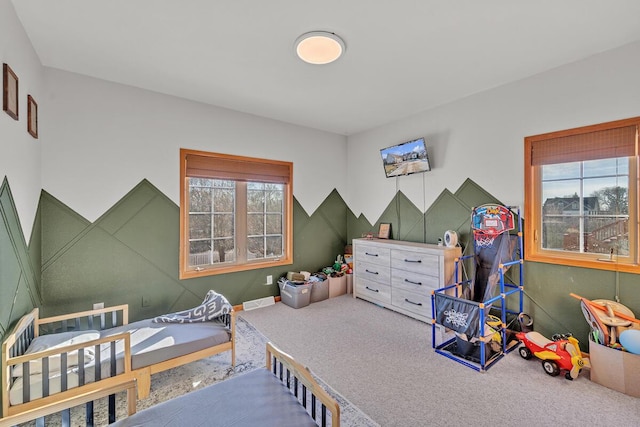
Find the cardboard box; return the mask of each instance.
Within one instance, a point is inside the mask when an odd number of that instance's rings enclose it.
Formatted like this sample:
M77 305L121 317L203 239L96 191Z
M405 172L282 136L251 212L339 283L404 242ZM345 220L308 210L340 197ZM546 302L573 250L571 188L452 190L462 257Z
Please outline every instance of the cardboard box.
M343 275L339 277L328 277L327 281L329 286L329 298L330 298L346 294L347 286L347 282L346 275Z
M631 353L615 349L595 343L590 338L589 343L589 355L591 367L590 372L590 380L604 386L631 396L640 397L640 355L636 355Z

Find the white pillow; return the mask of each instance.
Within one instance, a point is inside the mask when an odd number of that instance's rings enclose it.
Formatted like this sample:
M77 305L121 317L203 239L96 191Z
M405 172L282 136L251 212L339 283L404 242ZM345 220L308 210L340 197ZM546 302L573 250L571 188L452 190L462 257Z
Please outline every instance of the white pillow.
M100 332L96 330L88 330L84 331L75 331L43 335L34 338L25 353L25 355L82 343L100 338ZM49 356L49 374L59 373L61 364L61 355L58 354ZM29 362L29 371L30 375L42 373L42 359L36 359ZM67 353L67 368L77 366L79 361L78 350ZM84 349L84 364L93 361L95 356L93 347ZM12 373L13 377L21 377L23 373L23 364L15 365Z

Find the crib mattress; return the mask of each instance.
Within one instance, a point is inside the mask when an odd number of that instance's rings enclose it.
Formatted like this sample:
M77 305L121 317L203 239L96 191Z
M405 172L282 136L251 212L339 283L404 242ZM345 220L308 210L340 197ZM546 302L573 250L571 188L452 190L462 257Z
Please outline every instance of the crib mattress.
M140 426L188 426L251 427L255 426L270 427L293 427L316 426L316 424L286 387L266 369L258 369L248 373L220 382L161 403L118 421L111 425L115 427Z
M129 331L131 337L132 369L138 369L231 341L231 334L227 327L220 321L213 321L197 323L153 323L151 319L146 319L137 322L101 331L101 338ZM23 377L17 377L11 387L10 394L10 405L16 405L24 402ZM30 401L42 397L43 381L42 374L29 376L30 390ZM101 352L101 372L102 378L110 376L110 350L107 345L103 345ZM53 394L61 391L61 375L49 375L49 394ZM79 386L78 368L69 369L67 376L67 389ZM85 364L85 383L93 382L95 377L95 360ZM122 358L124 344L120 342L116 345L117 373L123 372L124 366Z
M154 323L150 318L100 332L102 338L124 332L130 332L131 340L132 366L134 370L225 343L230 341L231 333L221 321L213 321L194 323ZM119 352L123 350L118 348Z

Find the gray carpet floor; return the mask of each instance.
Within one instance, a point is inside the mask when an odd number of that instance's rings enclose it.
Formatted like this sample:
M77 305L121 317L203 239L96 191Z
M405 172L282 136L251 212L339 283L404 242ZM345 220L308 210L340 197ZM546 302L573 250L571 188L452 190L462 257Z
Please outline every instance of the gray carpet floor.
M381 426L483 426L487 425L524 426L534 425L591 426L640 426L640 399L628 396L591 382L586 368L575 381L546 375L537 359L524 360L514 350L485 372L480 373L434 352L431 345L431 326L348 295L343 295L296 309L281 303L240 313L241 317L247 320L270 340L310 368L331 387L355 405Z
M265 353L267 338L259 331L244 319L239 318L236 323L236 368L231 367L231 357L230 352L226 352L171 369L152 376L151 391L148 398L137 401L137 410L140 411L162 402L248 372L257 369L263 369L265 365ZM317 381L340 403L342 425L354 427L374 427L377 425L369 417L330 387L320 378L316 376ZM103 398L95 402L95 411L94 426L106 426L108 422L107 398ZM71 426L85 426L85 406L78 406L71 409ZM116 395L117 419L126 418L126 393L120 393ZM50 427L57 427L61 425L61 413L46 417L45 424ZM36 423L32 421L21 425L23 427L35 427ZM176 425L169 421L164 427ZM215 420L211 420L210 426L216 425Z

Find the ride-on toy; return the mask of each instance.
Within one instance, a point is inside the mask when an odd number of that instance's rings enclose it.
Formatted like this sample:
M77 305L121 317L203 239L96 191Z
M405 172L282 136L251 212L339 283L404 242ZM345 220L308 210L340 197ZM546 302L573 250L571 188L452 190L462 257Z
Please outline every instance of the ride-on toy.
M519 332L515 335L524 345L518 349L520 355L525 359L531 359L534 355L541 360L544 371L551 376L558 376L561 370L566 371L565 378L569 380L576 378L583 367L588 366L588 359L584 359L578 345L578 340L569 334L556 334L550 340L537 332L532 331L530 332Z

